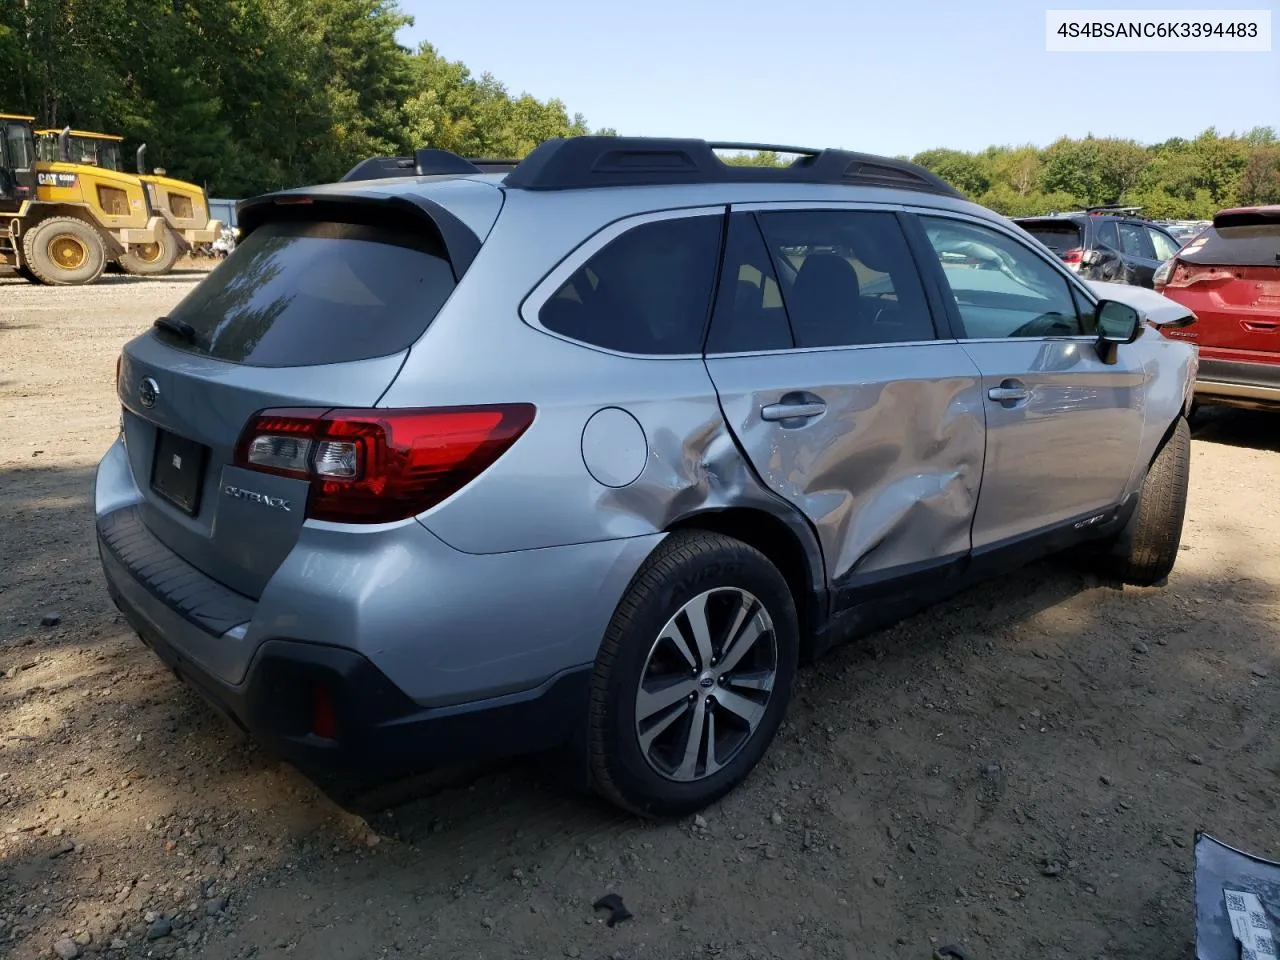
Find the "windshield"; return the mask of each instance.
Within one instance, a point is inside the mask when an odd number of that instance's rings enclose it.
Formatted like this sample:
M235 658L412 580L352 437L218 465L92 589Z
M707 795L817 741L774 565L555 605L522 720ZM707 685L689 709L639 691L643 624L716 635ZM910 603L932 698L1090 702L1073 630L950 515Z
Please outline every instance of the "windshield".
M69 137L69 162L76 164L95 166L114 171L123 172L119 141L73 135ZM58 134L48 133L40 135L37 145L38 157L41 162L52 163L61 161Z

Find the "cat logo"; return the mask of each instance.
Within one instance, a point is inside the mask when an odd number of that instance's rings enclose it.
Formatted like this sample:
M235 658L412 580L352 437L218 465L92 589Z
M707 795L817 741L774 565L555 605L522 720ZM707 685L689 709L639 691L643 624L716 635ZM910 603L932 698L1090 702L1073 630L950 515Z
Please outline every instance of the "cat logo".
M60 173L40 172L37 176L38 185L41 186L66 188L75 186L78 181L78 175L71 173Z

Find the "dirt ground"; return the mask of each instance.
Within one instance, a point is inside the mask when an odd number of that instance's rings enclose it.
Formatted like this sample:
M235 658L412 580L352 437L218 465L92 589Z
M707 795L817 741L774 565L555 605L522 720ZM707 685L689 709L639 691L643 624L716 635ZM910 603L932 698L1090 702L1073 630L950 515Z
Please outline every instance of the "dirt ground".
M1192 957L1192 845L1197 828L1247 850L1279 858L1276 778L1280 773L1276 677L1280 675L1280 420L1262 414L1208 410L1197 423L1190 508L1179 565L1165 589L1117 589L1057 564L1039 564L839 651L805 673L782 735L748 784L700 818L646 825L553 785L537 759L497 770L363 821L338 810L300 776L239 738L135 639L106 599L93 546L90 495L93 466L118 429L112 378L118 349L189 290L197 273L145 281L116 276L88 288L57 290L0 279L0 956L279 958L855 958L927 960L939 944L961 943L976 960L1082 960ZM605 893L620 893L634 918L609 928L591 904Z

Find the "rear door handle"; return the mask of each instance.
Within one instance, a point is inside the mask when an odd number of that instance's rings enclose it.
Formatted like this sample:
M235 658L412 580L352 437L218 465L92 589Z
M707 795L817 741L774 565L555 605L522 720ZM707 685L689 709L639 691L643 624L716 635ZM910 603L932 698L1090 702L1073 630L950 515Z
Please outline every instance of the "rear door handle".
M797 397L793 395L783 396L779 402L766 405L760 409L761 418L766 421L783 421L797 419L809 419L822 415L826 410L826 405L822 400L811 395Z
M1020 381L1013 379L1005 379L1000 386L989 389L988 396L991 400L1008 404L1025 400L1030 397L1030 390Z

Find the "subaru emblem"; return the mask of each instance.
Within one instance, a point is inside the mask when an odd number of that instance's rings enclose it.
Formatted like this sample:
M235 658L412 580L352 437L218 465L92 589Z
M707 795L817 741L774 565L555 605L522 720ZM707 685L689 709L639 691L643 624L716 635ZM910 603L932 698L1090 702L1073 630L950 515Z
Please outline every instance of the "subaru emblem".
M144 407L151 408L155 406L159 396L159 386L153 378L147 377L140 382L138 395L139 400Z

